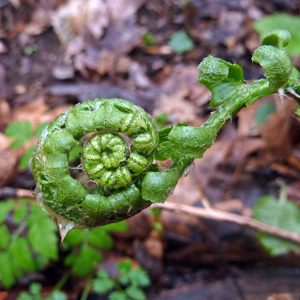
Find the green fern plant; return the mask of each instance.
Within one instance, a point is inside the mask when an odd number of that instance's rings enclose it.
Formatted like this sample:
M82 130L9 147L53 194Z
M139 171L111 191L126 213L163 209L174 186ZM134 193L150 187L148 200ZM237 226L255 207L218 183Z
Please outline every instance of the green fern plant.
M42 201L53 215L57 217L63 233L73 228L93 227L123 220L139 212L153 203L164 202L173 190L184 171L196 159L202 157L204 153L214 142L220 129L239 111L261 97L274 93L287 94L298 101L300 90L299 73L283 48L289 43L290 36L287 31L276 30L265 36L260 47L255 50L252 59L264 68L266 78L244 83L242 66L211 56L204 59L199 66L198 82L206 86L212 93L210 107L219 107L201 127L193 127L183 123L167 127L158 131L149 116L140 108L122 99L96 99L75 106L61 114L43 133L35 149L32 161L33 173L37 183L36 194L38 201ZM70 176L68 164L69 153L77 145L83 145L83 152L80 167L97 186L91 189L81 184ZM172 158L173 164L167 171L160 171L158 165L152 160L161 161ZM95 134L87 139L86 134Z

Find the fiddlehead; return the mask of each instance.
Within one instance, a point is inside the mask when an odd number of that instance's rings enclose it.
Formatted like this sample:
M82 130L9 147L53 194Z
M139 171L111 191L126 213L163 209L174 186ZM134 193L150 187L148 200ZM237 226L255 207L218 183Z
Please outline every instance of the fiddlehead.
M36 148L32 161L33 173L37 183L36 194L37 198L43 201L48 209L54 214L72 222L75 227L102 225L128 218L151 204L152 193L147 194L147 188L151 190L153 185L163 186L165 197L171 192L186 165L178 164L182 167L174 167L167 173L167 178L158 184L149 180L144 180L148 173L155 174L159 173L152 163L159 139L157 131L150 117L140 108L126 101L118 99L98 99L79 104L62 113L43 133ZM81 168L98 186L91 189L83 186L75 179L71 177L68 165L68 156L71 149L78 144L83 144L83 151L81 159ZM94 134L85 141L85 136L90 133ZM146 190L146 196L142 197L143 190ZM174 182L169 182L170 177Z
M60 115L43 133L36 148L32 161L33 173L37 183L36 194L57 217L71 222L73 227L102 225L127 218L139 212L154 202L163 202L173 190L182 174L195 158L201 158L206 150L214 143L218 132L226 122L245 106L262 97L279 91L291 95L299 102L300 92L299 73L282 47L287 45L290 36L287 32L275 31L265 37L261 46L254 53L252 59L263 67L266 74L266 78L244 84L242 67L211 56L204 59L199 66L198 81L212 91L211 107L220 106L201 127L192 127L184 123L167 127L157 132L150 117L140 108L128 102L118 99L105 99L88 101L77 105ZM71 177L68 167L68 156L71 149L80 143L84 144L81 169L99 186L92 189L83 186ZM153 163L154 158L161 161L172 157L173 165L168 171L160 172L158 165ZM94 133L86 142L83 138L89 133ZM129 145L125 135L133 141Z

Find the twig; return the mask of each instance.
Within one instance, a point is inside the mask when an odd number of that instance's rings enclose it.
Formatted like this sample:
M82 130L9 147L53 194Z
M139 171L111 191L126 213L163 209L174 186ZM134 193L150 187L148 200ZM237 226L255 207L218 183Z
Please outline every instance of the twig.
M200 208L182 204L167 202L163 204L157 203L152 206L152 207L165 209L176 212L180 212L199 217L218 221L234 223L235 224L246 227L275 236L300 244L300 236L296 233L291 232L278 228L260 222L248 217L226 212L220 211L213 208L212 207Z
M7 187L2 187L4 188L0 188L0 199L11 198L36 198L31 190L22 189Z

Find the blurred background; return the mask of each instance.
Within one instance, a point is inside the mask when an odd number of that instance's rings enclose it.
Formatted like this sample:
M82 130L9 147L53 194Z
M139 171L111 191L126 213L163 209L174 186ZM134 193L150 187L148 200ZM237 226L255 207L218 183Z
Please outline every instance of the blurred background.
M272 0L268 1L248 0L110 0L0 0L0 299L114 299L172 299L176 300L193 299L227 300L240 299L297 300L300 296L300 262L299 249L292 244L282 246L276 239L271 249L262 246L252 230L228 223L206 220L173 212L148 209L127 221L99 228L71 231L61 245L57 226L35 203L33 193L35 184L29 165L34 146L44 127L50 123L62 112L74 104L96 98L122 98L142 107L155 119L158 128L185 121L193 126L200 126L214 110L209 108L210 92L197 82L197 66L209 54L243 66L245 80L263 78L264 72L260 66L251 62L252 53L260 44L260 37L277 27L290 30L292 41L287 49L296 67L300 68L300 1ZM212 148L207 151L203 159L195 161L188 176L181 179L174 193L167 201L202 207L201 197L205 196L216 209L251 217L253 204L262 196L270 194L278 198L282 185L295 208L295 216L284 216L295 220L296 232L300 233L300 214L297 210L300 200L300 120L294 115L295 103L286 98L282 101L277 94L256 102L246 109L223 128ZM69 158L71 164L78 165L80 148L75 148Z

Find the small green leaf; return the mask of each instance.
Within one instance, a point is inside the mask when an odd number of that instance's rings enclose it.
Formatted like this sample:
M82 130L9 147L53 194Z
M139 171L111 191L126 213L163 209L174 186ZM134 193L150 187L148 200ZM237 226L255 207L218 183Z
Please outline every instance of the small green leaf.
M37 139L40 138L41 135L46 126L50 125L49 124L48 122L44 122L40 124L39 125L36 130L35 135Z
M169 135L173 127L174 126L169 126L164 128L159 131L159 144L156 149L155 156L156 159L162 161L167 159L172 156L173 152L173 148L171 146L169 139Z
M19 163L19 166L23 169L25 169L29 167L29 162L31 158L33 155L34 151L34 147L30 147L23 155Z
M117 269L120 271L125 272L129 272L132 268L132 262L128 260L125 260L117 264Z
M158 128L163 128L168 120L168 114L166 113L161 113L157 115L154 120Z
M113 241L110 235L100 227L96 228L90 229L89 233L88 240L90 244L97 247L101 249L111 249L113 245Z
M132 268L132 262L128 260L125 260L117 264L117 268L119 271L120 272L118 277L118 281L123 285L128 285L129 283L129 278L128 274L129 272Z
M83 148L82 145L76 145L76 146L72 148L69 154L69 158L68 159L70 163L73 163L77 161L80 157L80 153L81 153Z
M300 115L300 109L297 109L296 113L299 117Z
M82 243L84 239L85 231L80 229L73 229L68 232L65 239L64 238L64 243L69 244L71 246L76 246Z
M170 157L172 156L173 150L169 141L164 141L166 142L161 142L158 146L156 150L155 157L157 160L162 161L166 160Z
M0 280L5 288L9 288L15 284L14 268L9 257L9 254L6 252L0 252Z
M36 204L31 207L31 214L26 220L29 227L28 235L30 243L37 254L41 254L49 258L54 260L58 258L58 252L57 245L58 239L56 233L57 228L46 213L40 209L40 207Z
M161 215L162 211L162 209L158 208L150 208L149 210L149 214L154 216L157 217Z
M126 294L131 298L129 299L138 300L146 300L146 296L144 292L139 288L135 286L130 286L125 290Z
M282 30L274 30L266 35L263 39L261 45L271 45L280 48L285 47L289 44L291 37L290 33L288 31Z
M266 102L261 104L256 112L255 118L256 122L257 125L259 126L263 125L270 115L274 112L275 112L276 108L275 104L271 102Z
M6 225L5 224L0 226L0 248L5 249L6 249L9 243L10 239L11 236L9 231Z
M298 80L299 78L299 72L294 66L291 74L290 79L293 79Z
M286 48L287 53L293 56L300 56L300 30L299 32L300 24L300 16L294 16L287 14L273 14L268 16L267 16L258 20L254 23L254 28L260 35L261 40L272 31L277 29L281 30L285 30L289 32L291 36L291 39L289 43Z
M73 263L72 269L73 273L79 277L83 277L87 276L92 272L93 272L98 264L102 261L102 257L98 251L86 245L84 245L76 256L72 263Z
M293 232L300 234L300 211L297 205L293 202L282 199L279 201L271 195L267 195L258 199L255 204L253 208L253 218L267 224ZM299 249L299 245L289 241L276 237L263 233L259 233L258 238L261 243L266 250L272 255L280 255L292 250L296 250Z
M254 53L252 57L252 61L259 63L263 68L265 70L266 76L269 82L270 91L275 92L282 87L287 83L292 73L293 69L293 64L292 62L284 50L277 48L273 46L262 46L257 48Z
M24 49L24 54L28 56L32 55L34 53L38 50L38 45L34 43L33 43L29 45Z
M9 213L12 209L14 205L14 202L11 198L10 200L4 201L0 201L0 224L4 221Z
M143 42L145 46L153 46L155 43L155 38L152 33L148 32L144 34L142 38Z
M128 275L128 273L120 272L119 277L118 275L118 280L120 283L120 284L125 286L129 284L130 282Z
M129 228L127 222L125 221L121 221L119 222L113 223L100 227L104 230L114 232L124 232L128 231Z
M31 294L35 296L40 296L40 293L42 289L42 285L40 283L34 282L30 285L29 289Z
M194 47L194 43L190 36L189 36L187 32L183 31L180 31L173 33L169 42L169 46L177 53L180 54L193 50Z
M115 291L117 292L113 292L109 295L108 299L111 300L129 300L129 299L126 294L125 292L121 291Z
M20 148L23 144L31 139L33 129L31 123L28 121L22 122L20 121L16 121L11 123L7 126L5 133L7 137L12 137L15 139L11 144L11 148L14 149Z
M197 77L198 82L205 86L212 92L212 96L210 104L211 107L216 107L222 104L234 94L236 93L238 89L242 86L243 82L243 71L241 67L237 64L233 64L218 58L212 56L208 56L201 62L198 68L199 70L198 79Z
M28 210L27 206L23 205L19 205L19 206L15 208L13 215L13 220L15 223L19 223L24 219L27 214Z
M54 291L50 296L45 299L48 300L67 300L67 296L64 292L58 291Z
M93 288L93 291L99 294L103 294L106 293L112 289L113 289L115 284L113 280L111 279L106 271L101 271L97 273L97 278L93 280L92 284Z
M29 271L33 271L36 269L34 259L33 260L32 254L30 250L29 245L26 239L22 237L18 237L14 239L13 240L9 248L9 252L20 267L21 266L24 270Z
M137 287L146 287L150 286L151 282L149 277L146 271L142 268L137 268L129 271L128 275L130 280L132 284L133 285Z
M154 222L152 225L155 230L160 233L164 232L163 231L163 227L161 222Z
M38 300L33 297L27 292L21 292L18 296L17 300Z

